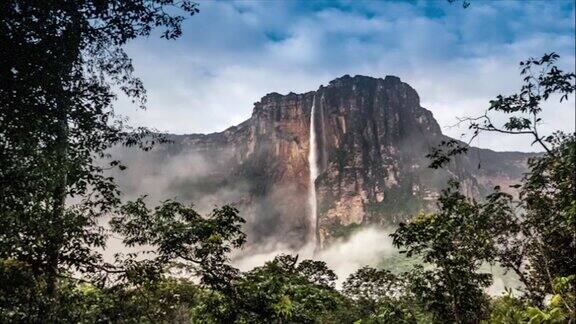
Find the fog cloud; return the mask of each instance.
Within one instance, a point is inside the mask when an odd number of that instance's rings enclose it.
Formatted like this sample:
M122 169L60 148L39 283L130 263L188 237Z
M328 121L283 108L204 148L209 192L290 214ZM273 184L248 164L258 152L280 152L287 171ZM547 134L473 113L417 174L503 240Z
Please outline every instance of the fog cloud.
M389 232L369 227L360 230L347 239L335 242L326 248L321 250L316 250L313 244L308 244L301 248L294 250L282 245L272 246L261 246L256 249L250 249L248 253L240 251L233 261L235 266L244 271L248 271L255 267L263 265L265 262L273 260L276 255L283 254L298 254L299 260L310 259L318 260L326 262L327 266L335 272L338 277L338 287L352 273L364 266L370 266L377 267L385 258L398 254L397 249L393 247Z
M361 267L368 266L379 268L383 267L397 274L411 270L410 263L401 265L404 259L409 260L405 255L399 253L399 249L393 246L390 235L394 229L387 230L370 227L366 227L352 234L348 239L335 242L323 250L316 250L313 244L309 244L299 249L293 249L280 245L273 245L253 247L247 251L236 251L232 261L233 265L243 271L248 271L256 267L261 266L266 262L273 260L275 256L282 254L299 255L299 260L310 259L326 262L327 266L337 274L336 288L340 288L349 275L353 273ZM518 294L520 286L518 279L513 274L498 266L491 266L485 263L479 271L491 273L493 277L493 284L485 290L489 295L498 296L505 292L505 288L511 288ZM417 263L419 261L411 260L408 262Z
M203 133L223 130L250 117L254 103L268 92L286 93L311 91L344 74L360 74L378 77L396 75L414 87L419 93L423 106L430 109L448 135L458 138L467 128L446 128L456 122L456 117L481 115L495 95L516 93L520 85L518 61L553 51L562 55L561 68L570 71L575 70L575 7L573 1L474 1L468 9L443 1L314 1L200 1L200 13L185 22L183 38L173 42L167 42L154 37L131 43L129 51L134 58L134 64L148 89L149 110L138 111L123 100L119 105L119 112L130 116L136 124L149 126L175 133ZM543 112L543 134L556 129L574 131L574 100L564 104L550 104ZM499 150L536 150L525 137L482 136L476 145Z

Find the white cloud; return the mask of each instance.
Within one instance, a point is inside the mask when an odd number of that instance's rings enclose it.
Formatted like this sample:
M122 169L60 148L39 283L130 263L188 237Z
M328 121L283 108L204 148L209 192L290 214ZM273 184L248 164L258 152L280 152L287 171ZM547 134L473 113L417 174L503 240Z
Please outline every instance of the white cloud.
M265 262L273 260L276 255L284 254L298 255L299 260L310 259L324 261L330 269L334 271L337 276L337 285L339 288L346 278L355 271L364 266L378 267L383 260L389 257L398 255L398 251L392 244L392 240L388 232L368 227L361 230L355 233L349 239L333 243L323 250L317 251L311 243L298 250L293 250L285 246L259 247L261 252L250 251L250 253L243 254L233 260L233 265L244 271L248 271L255 267L263 265Z
M301 92L313 90L339 76L359 74L381 77L392 73L417 89L424 107L431 109L442 127L453 124L457 116L476 115L486 109L488 101L500 93L507 94L517 90L520 84L518 62L530 56L538 56L551 50L562 54L561 66L568 70L574 70L574 5L570 2L475 2L468 9L442 2L399 3L395 2L330 2L328 8L321 3L301 2L267 2L255 1L215 2L201 2L201 13L185 22L184 37L174 42L152 38L135 42L130 48L137 70L142 76L149 93L149 109L141 113L121 102L118 111L131 117L134 123L177 133L191 133L220 131L250 117L253 103L269 92ZM565 105L554 104L543 114L547 129L574 130L573 100ZM485 136L478 145L499 150L534 150L525 139ZM443 129L450 136L458 136L463 129Z
M393 245L390 235L391 231L367 227L356 232L348 239L336 242L318 252L311 243L298 250L294 250L281 245L264 247L260 247L260 252L251 250L247 253L240 254L233 258L232 264L243 271L248 271L274 259L278 255L283 254L298 255L300 261L307 259L322 261L337 274L336 287L340 289L348 276L364 266L379 268L383 266L390 271L398 274L411 270L401 265L402 259L409 260L404 254L400 254L398 249ZM505 288L512 288L517 294L522 285L514 274L497 265L492 266L486 263L480 268L480 272L491 273L493 277L493 283L485 290L491 295L498 296L505 292ZM395 265L403 268L394 268ZM417 262L415 259L410 262ZM390 265L385 262L392 262Z

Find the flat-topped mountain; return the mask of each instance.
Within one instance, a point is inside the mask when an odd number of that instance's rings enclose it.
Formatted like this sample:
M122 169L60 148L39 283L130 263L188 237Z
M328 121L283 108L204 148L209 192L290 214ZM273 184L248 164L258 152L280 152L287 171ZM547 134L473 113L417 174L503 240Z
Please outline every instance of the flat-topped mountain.
M363 76L350 77L345 75L314 91L301 94L268 94L255 104L252 115L249 119L220 133L184 135L169 135L173 143L156 147L152 152L118 151L130 168L119 179L125 193L150 193L154 199L175 198L195 203L203 211L216 204L232 203L237 205L248 222L247 231L253 243L271 238L297 246L305 243L312 228L322 244L344 234L357 225L368 224L393 224L406 219L419 212L433 209L435 198L451 176L461 181L463 192L478 198L497 184L505 188L519 180L526 167L526 160L531 154L515 152L498 152L482 149L472 149L467 155L456 158L443 170L428 169L429 160L424 156L445 137L430 111L422 107L417 92L397 77L374 78ZM311 163L317 167L317 177L311 182ZM310 155L311 137L315 140L315 154ZM315 207L311 202L311 189L315 189ZM313 110L314 127L311 132L311 114Z

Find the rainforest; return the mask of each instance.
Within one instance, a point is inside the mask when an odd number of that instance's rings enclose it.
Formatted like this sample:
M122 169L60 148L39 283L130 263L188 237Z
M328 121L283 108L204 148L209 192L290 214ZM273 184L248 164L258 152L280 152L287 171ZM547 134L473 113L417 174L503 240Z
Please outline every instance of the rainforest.
M575 1L567 0L543 2L459 0L417 1L333 1L7 0L0 5L0 323L576 323L576 228Z

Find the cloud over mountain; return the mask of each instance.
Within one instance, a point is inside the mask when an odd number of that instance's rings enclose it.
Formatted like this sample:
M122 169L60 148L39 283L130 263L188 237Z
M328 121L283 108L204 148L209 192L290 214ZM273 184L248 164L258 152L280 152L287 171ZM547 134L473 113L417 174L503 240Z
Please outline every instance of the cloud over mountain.
M153 38L132 43L130 49L137 69L149 91L149 109L142 113L121 100L119 112L130 116L136 124L151 126L174 133L191 133L220 131L249 117L253 103L264 93L278 91L283 93L313 89L343 74L398 75L420 92L423 106L431 110L447 134L457 138L466 128L445 128L457 122L455 117L479 114L488 107L488 101L500 93L509 94L520 87L518 62L530 56L540 56L546 51L555 51L562 55L561 67L574 71L574 1L488 2L474 1L468 9L443 1L421 2L331 1L321 2L240 1L236 2L200 1L201 13L186 22L182 41L169 43ZM555 129L574 130L574 99L566 105L551 104L543 115L545 122L543 132ZM512 137L502 140L495 136L484 135L476 145L493 149L534 150L522 139Z

